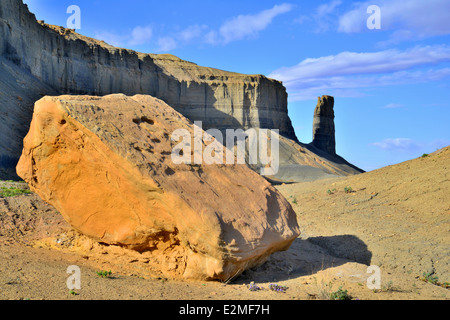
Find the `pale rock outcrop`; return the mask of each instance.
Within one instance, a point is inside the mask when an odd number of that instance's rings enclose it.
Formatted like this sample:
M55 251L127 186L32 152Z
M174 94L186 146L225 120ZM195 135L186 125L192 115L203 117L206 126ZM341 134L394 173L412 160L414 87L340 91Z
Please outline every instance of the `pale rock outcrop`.
M36 103L31 127L24 141L24 149L17 168L18 173L40 197L55 207L74 228L99 242L152 253L163 273L174 277L226 281L247 269L263 263L273 252L287 249L300 233L295 213L287 200L263 178L245 165L232 164L228 165L217 164L211 165L174 164L171 154L177 141L172 141L171 136L176 129L185 129L194 137L193 125L183 116L159 99L141 95L130 97L120 94L102 97L82 96L44 97Z

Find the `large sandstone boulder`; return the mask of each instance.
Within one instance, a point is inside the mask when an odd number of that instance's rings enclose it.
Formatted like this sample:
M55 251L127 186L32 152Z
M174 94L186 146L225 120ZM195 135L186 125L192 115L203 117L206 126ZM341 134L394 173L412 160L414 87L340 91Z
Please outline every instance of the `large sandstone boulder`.
M162 101L150 96L137 95L132 97L117 94L103 97L81 96L44 97L36 103L30 130L24 141L24 148L16 171L41 198L54 206L74 228L102 243L121 246L142 252L151 251L159 254L161 270L174 276L193 279L226 280L265 261L272 252L287 249L300 233L295 213L286 199L263 178L245 165L210 165L174 164L170 153L178 142L170 139L175 129L186 129L194 137L194 126L183 116Z

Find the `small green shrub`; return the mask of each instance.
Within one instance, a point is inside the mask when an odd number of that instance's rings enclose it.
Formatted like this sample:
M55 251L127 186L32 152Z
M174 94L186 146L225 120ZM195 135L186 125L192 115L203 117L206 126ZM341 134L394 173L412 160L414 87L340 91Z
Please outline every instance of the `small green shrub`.
M432 284L437 285L439 280L437 276L434 276L434 272L425 272L424 271L422 280L426 282L428 282Z
M434 271L430 272L425 272L424 271L423 276L419 279L425 282L427 282L434 285L442 287L447 289L450 288L450 283L448 282L439 282L439 278L434 273Z
M69 294L74 295L74 296L79 295L76 291L72 290L71 291L70 289Z
M96 271L97 275L103 278L107 278L111 276L112 272L110 271L105 271L101 270L103 271Z
M348 292L347 290L343 290L342 287L339 287L339 289L337 291L330 294L330 298L333 300L351 300L351 298L348 294Z
M290 198L292 199L292 203L294 204L298 204L297 198L291 195Z
M24 194L31 194L31 191L26 189L22 189L14 187L6 187L2 186L1 188L0 186L0 197L13 197L18 196Z
M383 286L382 290L387 292L394 291L395 291L395 286L394 288L393 281L391 280L386 284L388 285Z
M352 193L353 191L354 190L350 187L345 187L344 189L345 193Z
M429 156L430 155L425 153L420 157L424 158Z

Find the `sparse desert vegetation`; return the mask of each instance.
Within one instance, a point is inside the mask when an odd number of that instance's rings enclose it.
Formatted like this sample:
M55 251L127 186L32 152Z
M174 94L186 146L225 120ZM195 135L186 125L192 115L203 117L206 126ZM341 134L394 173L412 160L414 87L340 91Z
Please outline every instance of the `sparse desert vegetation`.
M33 194L4 198L1 205L0 252L0 294L3 299L46 299L68 297L72 299L172 299L263 299L303 300L428 299L450 299L448 281L448 213L449 205L446 194L448 187L448 163L450 147L428 156L358 176L330 179L294 184L281 185L277 187L289 200L297 199L298 204L295 208L302 233L287 251L275 253L263 266L250 269L228 283L212 282L181 282L157 273L146 255L115 247L96 244L72 230L56 211ZM81 266L83 283L82 289L67 294L65 270L70 263ZM366 282L368 265L379 265L381 272L380 289L368 289ZM344 191L349 185L354 191L349 195ZM103 281L113 273L115 281ZM435 203L431 210L427 203ZM333 191L331 195L323 190Z
M0 197L6 198L7 197L14 197L20 195L27 194L31 194L31 192L28 187L23 181L21 182L17 182L10 180L6 180L8 181L0 181Z
M117 39L124 45L149 49L154 42L167 53L144 53L117 47L80 34L81 10L77 4L65 27L49 24L35 17L71 14L59 6L32 6L21 0L0 0L0 179L0 217L0 300L227 300L449 300L450 262L450 167L448 131L447 85L450 32L435 29L447 23L448 4L441 0L430 6L414 0L403 8L400 0L382 7L394 16L402 11L401 31L371 32L377 40L357 41L356 21L363 22L367 3L307 3L300 7L287 3L270 6L263 1L218 11L212 5L188 3L178 15L175 3L140 1L140 11L153 13L151 26L136 27L139 18L111 4L97 23L107 29L119 14L123 28ZM302 143L304 118L291 118L293 102L314 107L311 140ZM323 41L315 41L314 26L302 29L302 37L292 25L300 16L329 30L320 33ZM369 17L367 29L380 29L381 8L370 4L375 13ZM205 55L206 50L231 70L223 70ZM421 36L406 39L411 48L393 43L408 34ZM101 6L84 1L83 12L98 10ZM347 26L326 26L339 15ZM172 50L198 61L191 62L170 54ZM159 24L170 37L159 38ZM242 65L256 74L238 73ZM422 19L414 19L418 12L424 12Z

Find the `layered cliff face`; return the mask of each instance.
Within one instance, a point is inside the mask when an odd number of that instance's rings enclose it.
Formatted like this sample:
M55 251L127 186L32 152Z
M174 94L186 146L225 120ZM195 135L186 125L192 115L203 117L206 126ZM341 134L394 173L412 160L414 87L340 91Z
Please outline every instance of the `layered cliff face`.
M28 72L24 72L22 69L12 62L0 57L0 179L16 179L15 168L22 150L22 141L27 133L33 111L34 102L46 95L53 95L57 94L56 90L45 84Z
M279 81L269 79L261 75L246 75L202 67L170 55L144 54L129 50L112 47L103 42L85 37L65 28L49 26L38 22L21 0L2 0L0 4L0 55L13 62L43 82L61 93L103 95L112 93L137 94L147 94L160 98L191 120L204 121L204 128L240 128L261 127L271 129L278 128L283 135L295 139L295 134L287 113L287 97L286 90Z
M199 66L170 55L143 54L130 50L112 47L102 41L86 37L65 28L47 25L37 21L35 17L20 0L1 0L0 5L0 60L11 62L35 81L41 84L37 87L29 85L25 91L34 97L33 103L43 95L70 94L106 95L111 93L136 94L147 94L161 99L192 121L202 121L204 129L246 128L257 127L272 129L279 129L281 134L292 139L297 140L287 112L287 91L280 82L260 75L245 75ZM2 166L15 162L20 155L21 143L27 128L22 128L13 134L22 138L10 140L10 149L0 145L0 155L4 160ZM5 98L1 106L2 110L17 110L17 105L4 89L0 88ZM28 110L23 110L23 125L27 126L31 119L32 104L28 104ZM1 120L0 127L8 127L8 118Z
M23 140L31 122L34 102L46 95L75 94L84 94L101 96L116 93L122 93L127 95L144 94L159 98L192 121L202 121L203 130L213 128L221 130L257 128L278 129L281 136L281 170L289 176L298 176L294 180L302 180L304 170L313 167L327 174L354 174L356 169L341 158L334 155L330 158L327 153L313 145L302 145L298 142L287 111L287 92L281 82L259 75L246 75L199 66L167 54L146 54L111 46L102 41L86 37L71 30L38 22L21 0L1 0L0 6L0 178L16 178L15 167L19 159L23 145ZM308 150L308 156L303 153L297 149Z

